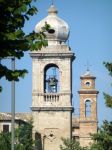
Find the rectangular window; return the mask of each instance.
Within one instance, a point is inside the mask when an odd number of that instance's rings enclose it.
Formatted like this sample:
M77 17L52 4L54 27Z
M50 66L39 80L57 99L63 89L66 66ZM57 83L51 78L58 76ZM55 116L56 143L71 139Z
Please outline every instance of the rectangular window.
M79 136L75 136L75 140L78 141L79 141Z
M9 125L3 125L3 131L4 133L9 132Z

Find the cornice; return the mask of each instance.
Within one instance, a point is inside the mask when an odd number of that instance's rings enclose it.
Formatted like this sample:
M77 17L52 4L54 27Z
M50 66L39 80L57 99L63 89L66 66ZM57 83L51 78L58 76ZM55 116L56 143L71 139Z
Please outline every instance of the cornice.
M77 92L80 94L98 94L99 92L100 91L92 90L89 91L85 90L81 90Z
M74 109L72 106L70 107L31 107L31 110L34 111L73 111Z
M70 58L75 59L75 57L74 53L71 52L59 53L58 52L52 53L47 52L49 53L42 53L32 52L34 53L30 53L30 56L34 58L42 59L45 58L43 59L48 58L62 58L60 59L65 58Z

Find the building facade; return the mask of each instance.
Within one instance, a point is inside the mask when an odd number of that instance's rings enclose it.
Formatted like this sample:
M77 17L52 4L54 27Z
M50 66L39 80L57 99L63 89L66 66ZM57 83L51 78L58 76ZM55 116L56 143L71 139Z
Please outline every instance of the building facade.
M73 113L74 109L72 105L72 63L75 58L74 54L70 48L66 43L68 39L69 35L69 27L67 23L63 20L57 16L58 11L52 4L48 11L48 16L38 23L35 28L35 32L40 32L42 27L47 23L50 24L51 27L49 31L45 33L48 41L48 46L41 49L41 51L34 51L30 53L32 60L32 104L31 108L32 112L29 114L19 115L20 122L25 120L28 121L28 117L33 119L33 126L34 126L32 135L35 140L40 138L40 144L38 148L40 150L60 150L60 144L62 144L61 138L73 138L79 140L82 147L88 146L92 142L90 137L90 133L97 133L97 98L98 92L95 88L95 77L87 70L85 74L80 77L81 83L81 88L78 92L79 94L80 106L79 110L80 114L77 118ZM4 131L4 127L6 120L4 119L7 115L8 122L6 125L11 124L11 114L4 113L4 118L2 113L0 113L0 131ZM18 119L18 114L16 114L16 122Z
M95 79L97 78L90 74L89 70L87 70L85 74L80 77L81 81L81 88L78 92L79 94L80 106L79 110L80 114L77 118L74 116L73 123L73 137L79 140L81 146L86 147L84 146L89 146L92 141L90 135L90 134L97 133L98 120L97 119L97 96L99 92L95 89Z
M34 125L33 135L34 139L40 135L41 140L40 144L41 143L40 147L45 150L58 150L60 149L59 145L63 143L62 142L61 138L71 138L72 136L72 131L71 133L72 125L72 114L73 110L72 103L72 77L71 79L72 71L72 62L75 57L74 58L74 53L70 50L69 46L65 43L68 38L69 34L69 29L68 24L57 16L58 11L56 9L52 4L48 11L48 16L37 24L36 27L36 32L42 31L41 30L41 29L45 24L46 23L50 24L51 28L46 34L46 37L48 41L48 46L41 49L41 51L36 51L29 53L32 58L32 75L33 79L32 90L32 114ZM53 32L50 31L52 30Z

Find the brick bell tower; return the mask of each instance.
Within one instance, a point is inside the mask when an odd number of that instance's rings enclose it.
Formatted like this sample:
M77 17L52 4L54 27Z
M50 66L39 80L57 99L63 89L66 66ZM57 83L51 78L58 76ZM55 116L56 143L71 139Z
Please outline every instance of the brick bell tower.
M97 96L99 92L95 89L95 81L96 77L95 77L92 75L91 75L89 70L87 70L85 74L80 77L81 81L81 87L80 91L78 91L80 98L80 117L79 122L80 120L80 125L79 138L81 146L89 146L89 145L92 141L90 137L90 133L96 133L97 131L97 122L98 124L97 117Z
M56 9L52 4L48 11L48 16L38 23L37 24L35 30L37 32L39 32L46 22L51 25L51 29L52 30L45 34L48 41L48 46L41 49L41 51L35 51L30 53L32 60L32 105L33 125L34 126L33 131L33 138L39 140L35 149L44 150L60 150L60 144L62 144L62 142L61 138L71 138L72 126L72 113L73 109L72 104L72 62L75 57L70 48L66 43L67 40L69 35L69 29L68 24L57 16L58 11Z

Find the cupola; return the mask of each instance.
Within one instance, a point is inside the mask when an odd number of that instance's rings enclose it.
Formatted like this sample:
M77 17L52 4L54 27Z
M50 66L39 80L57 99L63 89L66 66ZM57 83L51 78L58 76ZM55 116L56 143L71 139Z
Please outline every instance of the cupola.
M48 10L48 16L46 17L38 23L36 24L35 28L35 32L38 32L36 33L40 32L42 27L45 26L45 23L49 24L51 28L48 33L47 31L46 33L46 39L48 40L48 44L51 45L55 45L59 44L64 43L67 41L69 34L69 27L67 23L63 20L57 16L58 11L57 10L54 5L51 5L49 9Z

